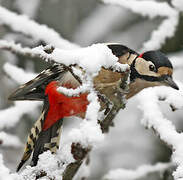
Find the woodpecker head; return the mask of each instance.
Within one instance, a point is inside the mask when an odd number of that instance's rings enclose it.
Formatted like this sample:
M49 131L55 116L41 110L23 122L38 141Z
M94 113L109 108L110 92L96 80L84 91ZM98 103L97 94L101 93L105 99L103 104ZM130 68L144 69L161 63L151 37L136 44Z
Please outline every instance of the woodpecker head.
M175 82L173 81L172 77L173 71L173 67L170 61L164 54L159 51L148 51L140 55L135 58L131 65L131 72L130 79L132 83L138 79L142 80L144 83L146 82L151 84L148 86L155 86L162 85L169 86L177 90L179 89Z
M149 87L165 85L165 86L169 86L177 90L179 89L175 82L173 81L172 77L173 71L173 67L170 61L164 54L159 51L148 51L139 55L138 53L131 49L126 46L119 44L108 44L108 46L111 50L113 54L119 58L119 62L123 64L127 64L129 65L131 70L130 77L129 92L126 97L127 97L127 99L133 96L139 92L143 89Z

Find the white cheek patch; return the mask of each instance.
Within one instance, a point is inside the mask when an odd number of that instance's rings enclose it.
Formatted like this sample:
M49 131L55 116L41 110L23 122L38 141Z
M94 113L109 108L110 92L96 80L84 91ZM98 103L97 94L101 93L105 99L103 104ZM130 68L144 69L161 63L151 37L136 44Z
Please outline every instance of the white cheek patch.
M154 65L151 61L147 61L142 58L138 58L136 59L135 68L139 74L144 75L158 77L159 75L155 72L149 70L149 66L151 65L155 66Z

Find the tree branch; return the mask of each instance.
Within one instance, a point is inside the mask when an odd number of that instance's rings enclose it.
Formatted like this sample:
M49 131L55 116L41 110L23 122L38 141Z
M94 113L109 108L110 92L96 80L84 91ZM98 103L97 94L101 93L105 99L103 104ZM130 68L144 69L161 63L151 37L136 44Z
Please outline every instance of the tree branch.
M33 20L29 19L28 17L24 15L20 15L5 8L0 6L0 18L1 24L4 24L8 26L14 31L23 33L25 35L30 36L34 39L37 40L41 40L47 43L47 44L51 44L57 47L64 49L74 49L79 47L79 46L73 43L72 43L65 39L60 36L60 34L53 29L48 27L49 26L39 24Z
M169 104L173 105L175 109L179 109L183 108L183 95L182 97L183 86L180 82L179 85L180 90L176 91L170 88L164 87L149 88L144 90L138 95L140 103L140 108L143 112L144 117L142 121L143 125L148 128L153 130L155 133L163 141L172 149L173 154L172 159L173 163L174 163L178 166L176 170L173 174L175 180L177 180L183 177L182 169L183 165L182 150L183 145L182 141L183 137L183 133L181 133L177 132L175 127L170 120L166 119L163 115L160 108L158 103L160 98L164 100Z
M72 180L73 176L74 177L85 158L89 153L92 149L92 147L88 146L89 147L84 147L79 143L72 143L71 152L73 156L76 161L74 163L70 163L66 168L63 174L63 180ZM117 96L119 100L119 102L113 105L112 109L110 109L107 115L103 121L99 121L100 126L103 133L107 133L109 132L109 128L112 124L113 126L113 120L119 111L120 109L124 109L126 103L125 94L119 93ZM122 82L120 87L123 87L122 91L128 89L128 85L127 81L129 76L129 71L127 71L124 77L121 81ZM99 98L101 98L100 96Z
M101 129L103 133L107 133L112 123L113 125L113 120L116 115L121 108L125 108L125 93L127 89L128 84L127 82L129 74L129 66L116 63L117 59L105 45L94 45L87 48L83 48L79 50L67 50L55 49L51 46L42 47L42 46L31 49L32 48L25 48L21 47L21 45L4 41L0 41L0 49L8 50L12 52L31 57L38 57L50 63L59 63L63 64L68 71L70 71L81 84L81 86L86 84L88 87L90 103L88 107L85 119L83 123L91 130L93 134L93 129L98 133L97 140L98 142L98 137L101 138L103 137L101 131ZM117 92L117 97L115 101L112 108L107 107L108 111L106 116L104 120L97 124L98 110L99 112L100 107L97 96L96 91L93 86L92 74L94 74L99 71L102 65L105 65L106 61L108 61L108 65L104 67L106 68L119 73L125 72L126 75L120 81L116 90ZM89 153L93 147L92 141L90 143L91 138L90 135L86 135L86 137L84 137L84 141L90 142L86 145L83 145L82 139L79 143L78 139L72 143L71 149L71 153L75 161L67 165L63 173L63 180L70 180L74 177L85 158ZM88 67L88 64L83 64L86 62L86 58L92 58L93 53L98 53L98 56L95 56L98 68L97 66L95 69ZM82 67L85 71L83 79L76 75L71 67L78 63L79 66L82 65L81 69ZM83 94L88 88L81 89L77 89L73 90L75 94L71 93L70 95L77 95L81 90ZM91 109L95 109L93 113L91 118ZM105 57L105 61L101 60L101 56ZM84 128L80 131L83 132ZM79 58L79 63L77 62ZM61 92L64 90L62 88ZM67 60L70 59L70 61Z

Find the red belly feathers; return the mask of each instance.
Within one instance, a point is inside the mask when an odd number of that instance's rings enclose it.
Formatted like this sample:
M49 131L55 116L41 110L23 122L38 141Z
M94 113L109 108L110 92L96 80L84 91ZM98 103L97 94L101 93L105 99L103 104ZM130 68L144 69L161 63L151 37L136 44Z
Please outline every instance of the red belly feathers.
M88 103L87 97L87 93L79 95L78 97L72 97L66 96L57 91L58 86L58 82L56 81L51 81L47 86L45 91L45 95L48 95L49 105L49 109L43 126L43 130L46 130L59 120L62 118L80 114L86 112L87 107Z

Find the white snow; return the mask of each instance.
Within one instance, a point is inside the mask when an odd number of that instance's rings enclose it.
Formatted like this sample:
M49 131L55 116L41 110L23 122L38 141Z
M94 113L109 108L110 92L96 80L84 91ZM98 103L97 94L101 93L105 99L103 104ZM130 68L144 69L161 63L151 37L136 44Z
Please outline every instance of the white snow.
M85 70L85 71L93 76L96 76L101 67L103 66L107 68L113 65L117 62L118 58L112 54L112 52L106 45L102 44L95 44L88 47L74 50L67 50L55 49L52 54L51 54L47 56L58 62L62 63L66 65L75 64L77 64Z
M182 62L183 57L183 53L181 50L180 52L171 54L169 55L169 59L170 59L173 65L174 69L182 69L183 67L183 60Z
M29 54L33 57L34 57L38 56L46 60L51 60L62 63L66 65L78 64L81 67L88 73L93 76L93 77L97 75L98 71L100 70L102 66L106 68L112 67L118 71L124 72L125 71L129 69L128 65L124 64L124 65L117 63L118 59L117 57L113 55L111 50L104 44L94 44L88 47L71 50L66 50L55 48L55 50L50 54L46 54L48 53L44 52L44 47L40 46L32 49L25 47L26 48L21 47L21 45L13 43L15 42L0 41L0 48L4 49L9 48L11 48L13 52L15 52L21 54Z
M18 180L18 178L19 178L17 174L10 174L10 171L4 164L3 158L1 153L0 155L0 180L6 180L4 179L9 180Z
M183 133L178 133L175 128L175 127L171 121L164 117L159 104L159 98L165 98L167 103L174 106L177 109L183 108L183 84L179 82L180 83L177 83L180 89L179 91L167 87L163 87L149 88L142 91L138 96L139 102L140 102L139 107L142 110L143 114L142 124L146 127L151 128L153 128L164 142L172 147L173 154L172 159L172 160L178 167L174 173L173 174L175 180L180 180L183 175L182 171L183 165L183 158L182 154L183 150L183 145L182 141L183 137Z
M31 0L27 1L21 0L16 0L15 3L15 5L19 11L23 14L25 14L32 18L34 18L36 16L41 0Z
M143 48L144 52L146 50L159 49L165 42L167 38L173 37L173 36L175 33L178 23L179 18L178 14L174 16L171 16L163 21L162 22L158 28L152 32L150 40L144 43Z
M8 168L6 168L3 164L3 158L1 154L0 155L0 169L1 169L0 173L0 177L4 177L5 178L8 173L9 175L9 171L10 172Z
M162 22L158 28L152 32L151 37L148 41L144 43L143 48L143 50L159 49L166 39L172 37L174 34L179 21L179 11L178 11L170 6L167 2L148 1L142 0L143 1L133 0L127 0L129 1L123 0L101 0L105 3L114 5L118 5L126 8L129 9L135 13L140 14L143 16L148 16L149 18L162 17L167 17Z
M33 113L35 112L41 103L40 102L24 101L16 101L14 105L9 107L10 108L0 110L0 129L7 128L11 128L15 126L20 120L21 118L24 114Z
M181 11L183 11L183 1L181 0L172 0L172 5L176 8Z
M108 34L112 28L113 28L118 24L125 21L125 23L127 19L121 19L121 17L125 17L127 12L124 10L123 12L119 7L107 6L98 6L90 15L90 16L85 18L81 23L78 28L75 34L75 41L80 43L81 44L86 46L87 45L95 42L102 38L104 36ZM98 25L101 24L102 22L102 25ZM95 29L96 27L97 29L97 30ZM104 18L105 16L105 20Z
M79 96L79 94L89 92L90 88L90 85L86 84L84 84L75 89L71 89L70 87L70 89L62 87L58 87L57 90L59 92L65 95L70 96Z
M87 159L85 159L78 171L74 177L73 180L76 180L84 178L88 178L89 177L91 172L90 171L90 167L88 163L87 165L87 161L86 163Z
M36 74L35 73L31 73L25 72L22 68L18 68L18 67L9 63L5 63L3 67L3 68L5 72L10 78L14 80L19 84L23 84L27 82L36 77Z
M38 41L38 40L42 40L49 44L51 44L54 46L65 49L73 49L78 48L78 46L74 44L69 42L69 41L62 38L57 32L45 25L41 25L30 19L25 15L18 15L17 13L9 11L9 10L5 8L0 6L0 23L3 24L7 25L12 28L12 30L23 33L24 34L30 36L34 39ZM49 37L48 35L49 33Z
M14 135L10 134L8 134L2 131L1 133L0 131L0 140L2 141L2 145L0 145L1 146L10 147L8 146L13 147L21 147L22 145L21 140L20 142L19 138Z
M27 166L20 174L10 174L9 169L4 166L2 156L0 153L0 179L15 180L21 180L25 179L30 180L35 179L36 173L42 171L46 171L48 176L57 180L62 178L62 173L67 165L74 161L71 152L71 142L78 142L85 147L98 147L105 137L102 133L99 125L97 121L99 117L99 111L100 107L96 93L93 87L92 78L97 75L102 66L107 68L112 67L118 71L126 71L129 67L126 65L120 65L117 61L117 57L114 56L109 48L104 44L95 44L86 48L82 48L62 38L58 33L44 25L40 25L26 16L22 15L18 15L0 6L0 23L7 25L14 31L20 32L31 37L35 40L43 40L50 46L52 45L56 47L52 54L48 54L44 52L44 47L28 48L12 42L0 40L0 49L8 49L13 52L34 57L38 56L45 60L53 60L68 65L77 64L85 70L85 75L75 69L75 73L80 76L83 83L80 87L74 90L61 87L58 88L58 91L71 96L85 92L89 92L88 99L90 103L88 106L85 119L81 121L78 128L75 127L70 130L66 142L60 149L56 155L52 155L49 151L40 155L40 159L36 167ZM178 82L180 88L179 92L167 87L150 88L145 90L138 96L140 101L140 108L144 112L144 117L141 122L145 127L152 128L159 134L161 139L169 145L173 147L173 162L179 166L174 173L174 178L180 180L183 175L183 158L182 154L183 150L183 134L177 132L173 123L164 117L159 105L159 99L167 99L164 101L178 109L183 108L183 87L182 83ZM173 36L178 22L178 16L182 8L180 0L173 0L172 2L175 8L170 6L166 3L156 1L118 0L103 0L103 2L125 7L135 13L151 18L160 17L165 18L157 29L153 32L150 40L144 44L144 49L157 49L164 43L166 38ZM34 112L40 103L34 102L16 102L13 106L0 111L0 129L13 127L19 121L23 114ZM169 167L169 164L157 164L153 166L148 165L142 166L133 171L122 169L113 170L106 176L115 179L132 179L137 177L142 178L148 173L157 171L161 171ZM17 67L6 63L3 70L13 79L18 83L22 84L37 76L33 73L28 73ZM118 9L112 15L108 14L109 22L102 27L99 32L93 32L93 37L86 37L89 42L93 38L97 38L104 33L116 23L120 21L118 18L121 13ZM22 145L16 137L0 131L0 139L4 142L3 146L13 146ZM89 32L90 27L96 23L95 19L97 15L93 14L88 23L84 23L83 28L85 32ZM103 8L96 10L102 14L100 18L107 12ZM31 13L26 8L21 11L26 12L32 17ZM88 175L89 171L88 167L84 166L87 169L86 176ZM82 35L82 26L80 32Z
M13 106L11 106L5 109L0 110L0 121L1 121L0 125L0 129L6 128L10 128L15 126L19 121L21 117L25 114L30 113L34 113L41 103L40 102L26 101L16 101ZM5 63L5 64L3 67L4 70L9 77L14 80L19 84L23 84L32 79L35 78L36 74L32 73L28 73L23 70L24 69L19 68L16 66L9 63Z
M90 93L88 96L89 106L88 104L86 115L84 120L80 123L80 126L81 127L72 129L69 133L69 137L71 138L73 142L77 142L81 143L84 147L92 147L92 146L96 147L104 138L104 134L102 134L102 132L100 128L100 126L97 121L98 119L98 115L100 107L100 105L98 101L98 98L95 92L94 92L91 87Z
M0 41L0 48L11 48L14 52L22 54L29 54L33 57L34 57L38 56L46 60L51 60L62 63L66 65L78 64L81 67L88 73L93 76L93 77L97 75L98 71L100 70L102 66L106 68L113 67L117 70L124 71L125 71L130 68L126 65L122 65L118 63L117 64L118 59L117 57L113 55L111 50L104 44L94 44L88 47L71 50L66 50L55 48L55 50L50 54L46 54L48 53L44 52L44 47L40 46L32 49L30 48L25 48L21 47L21 45L13 43L15 42Z
M148 16L150 18L154 18L158 16L168 16L175 15L176 13L174 9L169 6L166 2L146 1L144 0L140 1L136 0L127 0L129 1L123 0L101 0L105 3L113 5L117 5L122 6L128 9L129 9L135 13L136 13L140 14L144 16Z
M46 152L45 152L39 156L39 160L37 165L33 167L29 166L26 166L26 170L25 168L19 175L19 179L24 180L31 180L35 179L36 176L40 174L40 172L46 172L46 176L39 179L44 179L46 180L50 178L50 179L61 180L62 178L62 174L64 169L64 165L59 166L60 160L60 158L56 155L51 154L51 153L52 152L48 151Z
M105 175L103 179L116 180L133 180L142 178L146 177L149 173L159 172L161 173L170 168L171 166L172 168L172 163L158 163L154 165L144 165L140 166L136 169L135 170L125 169L117 169L109 171L109 173Z

